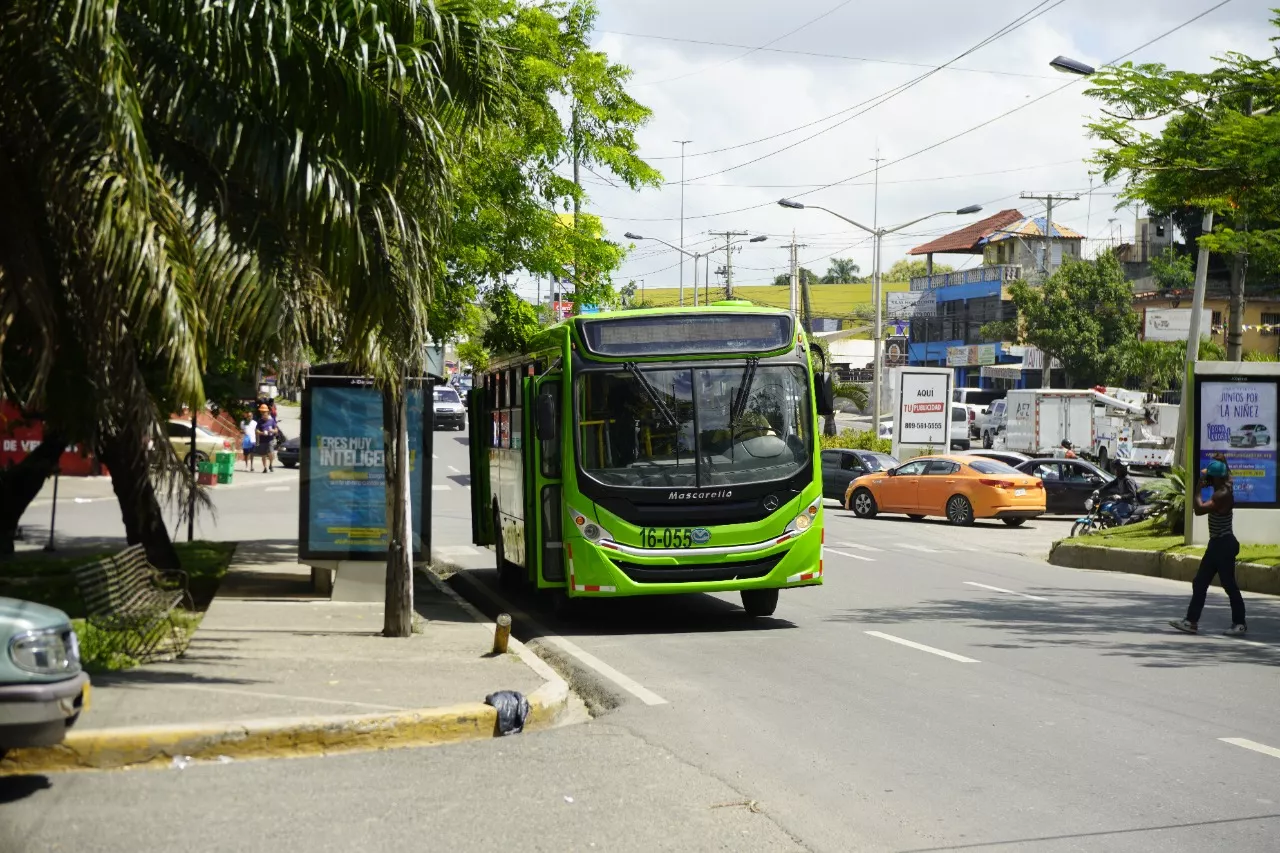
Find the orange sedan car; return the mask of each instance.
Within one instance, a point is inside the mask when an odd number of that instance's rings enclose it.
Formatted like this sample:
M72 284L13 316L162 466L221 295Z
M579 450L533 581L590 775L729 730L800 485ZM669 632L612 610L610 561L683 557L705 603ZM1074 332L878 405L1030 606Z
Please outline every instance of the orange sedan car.
M851 482L845 494L845 507L861 518L872 518L879 512L902 513L916 520L928 516L946 517L954 525L971 525L977 518L998 518L1011 527L1046 513L1046 495L1042 481L994 460L971 456L938 455L917 457L893 469L864 475Z

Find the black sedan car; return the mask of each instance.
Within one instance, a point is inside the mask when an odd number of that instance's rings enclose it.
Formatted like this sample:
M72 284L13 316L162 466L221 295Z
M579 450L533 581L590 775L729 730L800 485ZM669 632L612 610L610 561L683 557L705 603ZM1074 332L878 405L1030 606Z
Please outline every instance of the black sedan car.
M898 465L899 461L890 455L866 450L842 449L828 449L821 452L822 461L823 497L843 503L848 486L853 480L866 474L890 469Z
M277 451L276 457L279 463L285 467L290 469L298 467L300 460L300 437L296 437L286 440L283 445Z
M1051 514L1079 514L1085 512L1085 502L1093 492L1114 478L1083 459L1030 459L1016 466L1017 470L1040 478L1044 484L1046 496L1046 513Z

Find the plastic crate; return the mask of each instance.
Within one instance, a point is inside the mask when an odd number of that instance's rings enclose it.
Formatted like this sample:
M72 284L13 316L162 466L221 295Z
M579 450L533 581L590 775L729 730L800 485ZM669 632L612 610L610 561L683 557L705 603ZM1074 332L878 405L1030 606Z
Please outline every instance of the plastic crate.
M200 486L213 486L217 484L218 480L218 475L211 473L203 473L198 474L197 480Z
M220 470L233 470L236 459L236 454L228 451L224 451L215 453L215 461Z
M230 484L232 481L232 472L228 471L219 471L217 475L217 483L221 485Z
M216 463L208 461L202 461L198 463L198 473L202 475L212 475L217 473Z

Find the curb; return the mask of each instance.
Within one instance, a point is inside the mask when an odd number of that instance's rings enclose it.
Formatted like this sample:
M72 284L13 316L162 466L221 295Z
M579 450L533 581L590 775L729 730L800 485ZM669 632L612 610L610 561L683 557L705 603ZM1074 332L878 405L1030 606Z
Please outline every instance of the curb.
M1085 545L1063 540L1053 544L1048 560L1050 564L1063 567L1127 573L1190 582L1196 575L1201 559L1199 555L1179 554ZM1280 567L1248 563L1237 563L1236 572L1237 580L1242 590L1260 594L1280 595ZM1213 585L1220 586L1216 578Z
M386 714L268 719L252 721L157 727L132 727L70 733L61 745L39 749L14 749L0 764L0 775L165 765L179 757L200 761L214 761L315 756L358 751L430 746L469 740L498 737L496 710L482 703L464 703L450 706ZM568 686L561 682L545 684L528 697L530 713L525 730L552 728L568 704Z
M12 750L0 763L0 776L37 773L167 766L178 758L194 761L216 761L303 757L400 748L416 748L498 737L496 709L479 702L406 711L365 715L314 716L166 726L146 726L70 732L64 742L54 747ZM508 647L546 682L527 697L531 711L524 728L525 732L553 728L570 716L572 694L568 685L546 662L513 637ZM433 573L421 571L483 626L484 616Z

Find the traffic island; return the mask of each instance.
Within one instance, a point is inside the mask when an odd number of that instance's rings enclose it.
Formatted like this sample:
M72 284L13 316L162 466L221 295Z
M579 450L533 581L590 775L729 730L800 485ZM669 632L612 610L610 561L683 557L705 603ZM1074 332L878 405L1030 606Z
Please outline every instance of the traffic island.
M1172 536L1157 528L1136 525L1131 527L1054 542L1049 557L1050 564L1064 567L1128 573L1189 582L1195 577L1205 546L1184 546L1182 536ZM1243 544L1235 573L1241 589L1256 593L1280 595L1280 546Z
M514 691L529 701L524 730L537 730L586 718L584 710L562 678L514 638L506 654L492 654L494 633L431 578L420 574L415 589L416 629L412 638L382 638L382 604L336 603L311 593L309 569L272 543L244 543L184 658L94 677L91 702L63 744L47 749L13 750L0 763L0 775L91 769L184 766L189 762L313 756L345 752L437 745L500 735L498 713L484 699L501 691Z

